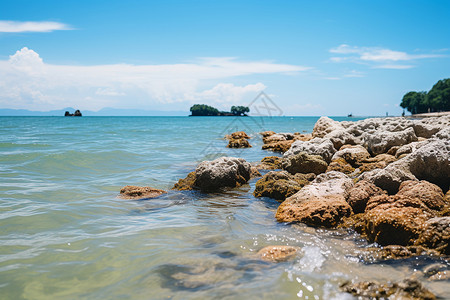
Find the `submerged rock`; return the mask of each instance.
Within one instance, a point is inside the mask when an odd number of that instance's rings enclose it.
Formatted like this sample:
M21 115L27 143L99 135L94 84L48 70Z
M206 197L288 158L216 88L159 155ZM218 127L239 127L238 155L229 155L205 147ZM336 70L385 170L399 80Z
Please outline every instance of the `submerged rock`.
M253 194L256 197L267 197L272 198L279 201L284 201L288 197L296 193L297 192L315 178L315 174L300 174L292 175L286 171L271 171L264 175L261 179L256 182L255 187Z
M299 247L278 245L279 246L269 246L265 247L258 251L257 255L261 258L261 260L267 261L270 262L281 262L286 261L295 257L300 248L297 248Z
M310 155L305 152L300 152L293 155L287 156L282 159L282 169L286 170L292 174L301 173L313 173L317 175L323 173L327 170L327 164L320 155Z
M137 199L150 198L154 198L166 193L168 193L166 191L149 187L133 186L128 185L124 187L120 190L119 198L130 199Z
M406 279L399 283L385 282L387 283L381 283L374 281L366 281L353 283L351 282L346 282L340 286L341 290L363 299L400 299L423 300L432 300L437 299L435 295L423 286L420 282L415 279Z

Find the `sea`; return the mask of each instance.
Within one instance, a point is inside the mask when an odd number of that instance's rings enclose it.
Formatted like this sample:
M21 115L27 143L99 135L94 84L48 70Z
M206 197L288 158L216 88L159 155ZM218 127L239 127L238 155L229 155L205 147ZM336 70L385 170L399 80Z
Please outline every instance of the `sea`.
M443 299L450 299L450 285L448 281L428 281L419 273L428 265L440 262L439 258L421 257L403 260L377 262L364 257L364 248L371 246L353 231L316 229L302 224L277 223L274 216L279 202L269 198L256 198L252 195L257 179L250 180L248 184L219 193L171 190L174 184L193 170L199 162L223 156L241 157L250 162L259 162L263 157L278 154L261 150L262 142L259 132L265 131L310 133L319 117L185 117L0 117L0 299L350 299L354 296L340 292L340 285L347 281L398 281L415 276L429 289ZM292 245L302 249L293 260L277 263L261 261L256 254L262 248L270 245ZM127 200L117 197L121 188L126 185L148 186L169 191L155 199ZM250 143L253 147L246 149L229 149L223 136L241 129L251 136ZM359 118L335 117L339 121Z

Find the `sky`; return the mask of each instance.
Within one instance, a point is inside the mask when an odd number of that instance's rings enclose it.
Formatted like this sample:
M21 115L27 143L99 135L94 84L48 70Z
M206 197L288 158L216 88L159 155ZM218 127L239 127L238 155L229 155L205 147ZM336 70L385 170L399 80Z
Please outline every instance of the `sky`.
M73 107L77 109L97 111L103 108L174 111L188 111L193 104L206 104L228 111L232 105L248 105L263 91L280 110L282 115L333 116L352 114L360 116L399 115L403 112L399 105L404 94L410 91L428 91L439 79L450 78L450 1L246 1L134 1L82 1L36 1L2 0L0 12L0 108L21 109L44 111Z

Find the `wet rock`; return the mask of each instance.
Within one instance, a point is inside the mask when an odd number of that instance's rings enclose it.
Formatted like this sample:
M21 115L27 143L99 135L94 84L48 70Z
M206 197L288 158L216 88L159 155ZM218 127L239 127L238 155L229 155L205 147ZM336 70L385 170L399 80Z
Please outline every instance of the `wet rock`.
M393 202L389 203L378 204L374 208L370 207L371 201L375 198L383 199L384 195L371 198L368 203L364 217L366 221L364 230L365 234L370 242L375 242L383 246L388 245L412 245L419 235L421 228L430 216L423 211L420 201L410 201L406 198L407 203L400 203L399 199L393 199ZM407 206L408 203L412 206Z
M277 169L281 169L281 158L277 156L267 156L269 157L264 157L261 161L261 163L257 166L259 169L272 170Z
M443 208L445 204L444 199L444 195L441 189L437 185L430 183L426 181L406 181L401 183L397 195L401 195L407 197L420 199L428 208L435 210L439 210Z
M267 137L275 134L275 133L274 131L266 131L259 133L264 137L262 138Z
M133 186L128 185L124 187L120 190L119 198L130 199L137 199L150 198L154 198L166 193L168 193L166 191L149 187Z
M315 178L315 174L300 174L292 175L286 171L271 171L264 175L261 179L256 182L255 187L253 194L256 197L267 197L275 199L279 201L284 201L288 197L296 193L303 187L308 184Z
M193 171L188 174L186 178L179 179L172 189L177 190L181 190L179 191L186 190L193 190L194 188L196 177L195 171Z
M355 169L355 168L344 159L342 158L337 158L339 159L332 160L330 164L328 166L326 170L326 172L335 171L341 172L348 175L354 173Z
M305 152L299 152L299 153L282 158L282 169L286 170L292 174L301 173L313 173L317 175L326 171L328 166L321 156L317 155L310 155Z
M261 177L262 175L256 167L252 166L250 172L250 178L254 178Z
M432 249L434 249L445 255L450 255L450 217L436 217L428 220L422 225L422 230L418 239L415 244L423 246Z
M243 131L238 131L231 134L232 135L227 135L226 138L230 140L231 139L250 139L250 137Z
M236 139L230 139L228 144L227 147L230 148L248 148L252 147L249 143L247 139L245 138L240 138Z
M406 130L394 132L378 131L371 133L363 133L363 144L368 150L368 151L374 155L385 153L392 147L397 146L401 146L418 140L413 128L407 128Z
M295 140L284 140L286 141L270 142L272 143L263 144L262 146L262 150L268 150L276 152L284 153L289 150L294 141Z
M260 259L265 261L272 262L281 262L286 261L295 257L297 253L300 249L298 248L299 247L278 245L279 246L269 246L265 247L258 251L257 255L261 258Z
M345 200L344 195L345 191L353 186L353 182L346 174L333 171L332 172L324 173L320 175L308 185L302 188L300 191L286 199L278 208L276 213L276 217L279 222L302 222L313 226L334 227L340 222L343 217L349 216L352 212L350 205Z
M243 159L231 157L223 157L210 161L204 161L198 165L195 171L196 176L195 183L195 187L203 191L216 191L225 187L236 187L246 183L250 179L251 165Z
M351 282L346 282L340 286L341 290L361 299L400 299L423 300L432 300L436 299L436 296L423 286L420 282L415 279L406 279L399 283L385 282L387 283L381 283L374 281L366 281L353 283Z
M263 142L264 144L268 144L282 141L293 140L294 138L294 134L290 133L275 133L277 134L273 134L266 137L263 137Z
M379 261L397 259L403 259L420 256L437 256L439 253L436 251L428 249L418 246L409 246L393 245L390 245L379 248L377 247L366 248L365 251L366 251L363 255L367 261Z
M362 213L365 211L368 200L372 197L379 195L387 195L386 191L383 190L371 183L363 180L358 182L351 188L345 193L345 198L352 208L354 213Z
M293 142L289 150L284 154L284 158L295 155L301 152L305 152L311 155L320 155L327 163L331 162L332 157L336 151L331 141L327 139L315 138L309 141L300 141L300 140Z
M444 280L449 280L450 278L450 270L448 265L440 263L436 263L428 266L424 268L423 273L424 277L425 277L429 280L433 281Z
M336 160L340 158L344 159L344 160L350 164L355 168L361 166L363 162L364 161L370 158L370 155L368 151L363 147L359 145L344 145L333 155L332 160Z

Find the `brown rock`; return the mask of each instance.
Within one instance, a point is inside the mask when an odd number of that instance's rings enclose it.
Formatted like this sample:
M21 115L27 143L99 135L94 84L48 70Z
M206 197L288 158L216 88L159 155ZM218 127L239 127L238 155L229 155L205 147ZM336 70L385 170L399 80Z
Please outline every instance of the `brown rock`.
M332 161L328 166L326 172L332 171L336 171L341 172L348 175L348 174L352 174L355 170L355 168L353 168L351 164L349 164L346 160L342 158L337 158L339 159L332 160Z
M313 138L312 134L306 134L294 133L294 140L297 141L297 140L304 141L308 141L312 139L313 139Z
M267 137L275 134L275 132L273 131L265 131L260 133L263 137Z
M418 281L414 279L406 279L399 283L386 282L386 283L371 282L367 281L354 283L346 282L340 286L341 290L361 299L398 299L421 300L433 300L437 297L427 289Z
M250 170L250 178L255 178L260 177L262 176L258 169L256 167L252 166Z
M252 147L249 143L247 139L245 138L232 139L234 138L230 139L229 138L229 142L227 146L229 148L248 148Z
M327 164L321 156L317 155L310 155L305 152L301 152L294 155L289 156L282 159L282 168L286 170L292 174L301 173L313 173L317 175L323 173L327 170Z
M389 203L387 204L381 204L366 212L365 217L366 221L364 230L367 237L370 242L376 242L381 245L412 245L419 235L421 229L428 217L421 208L402 206L398 207ZM379 198L384 196L375 196Z
M423 224L421 233L415 244L423 246L432 249L434 249L445 255L450 255L450 217L436 217L428 220Z
M261 165L260 163L257 167L260 169L270 170L277 169L281 169L281 158L276 156L267 156L269 157L264 157L261 161Z
M262 145L262 149L265 150L269 150L271 151L283 153L289 150L294 141L295 140L284 140L286 141L271 142L273 143L264 144Z
M285 171L271 171L264 175L261 179L256 182L255 187L253 194L256 197L267 197L275 199L279 201L284 201L288 197L294 194L299 191L302 187L306 185L315 178L315 174L300 174L292 175Z
M354 168L361 166L364 161L370 158L370 155L368 151L363 147L359 145L344 145L333 155L332 160L336 160L336 159L340 158L344 159L347 163L351 164Z
M445 204L444 199L444 195L440 187L436 185L423 180L424 181L414 181L410 180L401 183L399 190L398 195L408 196L407 197L420 199L428 208L435 210L439 210L443 208Z
M194 189L194 188L196 177L195 171L193 171L188 174L186 178L179 179L179 180L174 186L172 189L177 190L190 190Z
M376 169L382 169L396 160L395 156L387 154L380 154L372 158L368 158L368 159L362 161L362 163L360 167L361 172L365 172L370 171Z
M366 208L366 204L371 197L378 195L387 195L386 191L379 188L372 183L362 180L357 183L351 188L346 192L345 196L346 200L352 208L355 214L364 212Z
M159 196L162 194L167 193L166 191L149 187L132 186L128 185L124 187L120 190L119 198L130 199L137 199L150 198L154 198Z
M300 248L292 246L286 246L280 245L278 246L268 246L258 251L258 255L262 260L272 262L279 262L286 261L295 257Z
M301 222L312 226L329 228L336 227L343 217L351 215L352 211L350 206L345 200L343 196L335 195L321 197L311 198L300 203L295 203L284 201L279 207L276 214L276 217L279 222Z
M406 196L398 194L389 196L390 195L383 194L381 195L376 195L370 198L367 202L366 209L365 211L367 212L381 205L387 205L390 207L396 207L400 208L405 207L412 207L420 209L430 217L434 216L436 212L433 211L428 208L425 203L424 203L418 198L413 198ZM384 206L385 208L388 206Z
M227 135L226 138L230 140L233 139L250 139L250 137L243 131L238 131L231 134L232 135Z

